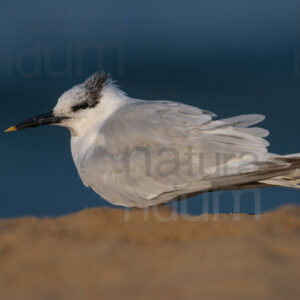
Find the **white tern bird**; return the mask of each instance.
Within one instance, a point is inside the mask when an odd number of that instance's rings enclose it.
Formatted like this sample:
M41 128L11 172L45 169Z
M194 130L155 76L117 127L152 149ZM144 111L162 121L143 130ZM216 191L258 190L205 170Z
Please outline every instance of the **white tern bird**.
M172 101L147 101L128 97L114 82L108 75L102 72L93 74L84 82L75 86L61 95L57 104L51 112L36 117L8 128L6 132L48 124L58 125L68 128L71 133L71 151L76 166L83 183L111 203L128 207L146 207L193 196L203 192L273 186L280 186L297 188L300 181L300 154L293 154L282 156L267 152L268 142L264 139L268 134L267 130L256 127L248 127L263 120L264 116L256 114L242 115L224 119L214 120L215 114L195 107Z

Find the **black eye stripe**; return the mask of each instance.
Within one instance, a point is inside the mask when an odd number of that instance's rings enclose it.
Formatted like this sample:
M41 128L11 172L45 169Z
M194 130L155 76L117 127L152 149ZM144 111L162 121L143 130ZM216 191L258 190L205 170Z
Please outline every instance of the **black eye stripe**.
M74 112L78 110L85 109L89 107L89 103L87 102L83 102L85 103L82 103L72 106L72 109Z

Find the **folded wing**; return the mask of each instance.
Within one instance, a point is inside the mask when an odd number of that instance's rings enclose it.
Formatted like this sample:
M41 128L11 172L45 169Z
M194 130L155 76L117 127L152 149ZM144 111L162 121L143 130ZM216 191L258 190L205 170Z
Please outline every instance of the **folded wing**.
M255 114L238 116L225 119L213 120L214 114L197 108L179 103L166 101L139 101L122 106L99 130L99 145L89 150L93 153L82 167L80 172L85 174L85 169L89 168L89 175L93 169L93 177L88 184L105 198L109 198L116 204L143 207L168 201L181 195L189 195L211 190L235 187L263 180L286 173L291 163L267 151L268 142L264 139L268 134L267 130L255 127L249 127L263 120L264 116ZM269 183L260 183L264 185Z

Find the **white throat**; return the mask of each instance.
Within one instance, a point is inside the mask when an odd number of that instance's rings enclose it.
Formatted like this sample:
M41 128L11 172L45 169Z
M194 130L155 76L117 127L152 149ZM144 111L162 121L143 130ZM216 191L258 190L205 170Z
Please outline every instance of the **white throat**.
M72 134L71 139L71 145L72 155L76 165L78 160L87 150L87 149L94 145L98 145L104 143L105 141L101 139L101 135L99 135L99 131L105 122L111 115L125 104L134 100L126 96L127 95L112 83L110 83L104 87L101 94L102 94L100 102L95 108L89 109L83 117L75 119L70 122L70 126Z

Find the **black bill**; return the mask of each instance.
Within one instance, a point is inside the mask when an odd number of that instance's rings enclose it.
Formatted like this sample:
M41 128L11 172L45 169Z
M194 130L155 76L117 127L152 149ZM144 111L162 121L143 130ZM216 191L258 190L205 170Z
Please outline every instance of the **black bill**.
M37 116L33 118L27 120L9 128L4 131L7 132L14 131L27 128L31 128L43 125L53 124L57 124L61 122L62 120L68 118L66 117L58 116L54 116L53 111L52 111L45 114Z

